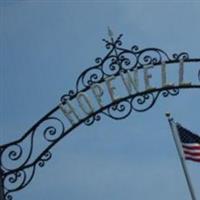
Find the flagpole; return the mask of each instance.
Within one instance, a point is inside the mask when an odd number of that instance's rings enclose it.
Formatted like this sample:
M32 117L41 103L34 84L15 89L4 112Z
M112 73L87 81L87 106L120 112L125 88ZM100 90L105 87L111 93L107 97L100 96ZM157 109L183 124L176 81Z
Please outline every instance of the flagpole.
M187 168L185 161L184 155L182 147L178 133L178 131L174 121L173 118L172 118L170 113L166 113L166 118L167 116L168 120L172 133L173 137L176 147L180 160L184 173L186 180L191 196L192 200L197 200L195 196L194 190L192 184Z

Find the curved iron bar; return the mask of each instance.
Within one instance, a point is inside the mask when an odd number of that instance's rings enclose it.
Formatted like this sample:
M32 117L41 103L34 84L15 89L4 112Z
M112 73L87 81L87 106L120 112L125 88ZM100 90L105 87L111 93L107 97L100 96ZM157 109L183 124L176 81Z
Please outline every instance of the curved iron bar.
M147 63L146 65L154 64L153 65L153 66L157 66L161 65L162 61L163 61L167 64L172 64L180 62L181 59L183 59L185 64L186 63L195 62L200 62L200 58L189 58L189 54L185 52L183 52L179 54L173 54L171 59L167 54L167 53L160 49L156 48L146 48L141 50L140 51L138 46L134 46L130 49L133 49L134 51L127 49L119 47L117 46L120 45L121 47L122 43L120 39L124 35L120 34L116 41L111 42L104 39L102 40L107 43L106 44L106 48L109 49L111 45L113 47L103 59L99 57L95 59L95 63L100 63L91 67L90 67L82 72L77 79L76 84L76 92L72 90L71 90L66 94L62 96L60 100L64 103L66 97L66 100L71 100L75 98L79 92L83 92L87 91L90 87L91 86L85 86L84 88L80 89L79 88L80 83L84 76L90 71L97 68L102 66L105 61L110 58L111 53L116 50L123 51L118 55L120 55L124 52L133 52L133 54L138 54L137 58L138 57L142 57L140 56L145 52L152 51L161 52L166 56L167 60L158 60L160 61L155 62L155 59L151 58L152 62ZM21 138L13 142L11 142L7 144L1 144L0 148L4 148L13 144L21 141L27 137L31 130L35 129L41 122L42 121L55 112L59 109L59 105L57 105L43 117L32 126ZM102 80L90 82L90 84L98 83L102 83L105 79L100 79ZM131 70L135 68L139 69L145 66L144 65L140 66L139 66L134 65ZM111 75L113 76L118 76L120 71L117 73ZM199 81L200 79L200 69L198 75ZM121 70L124 71L128 71L125 69Z
M10 143L6 144L0 146L0 168L2 175L5 192L5 199L9 200L13 199L11 193L20 190L28 185L33 178L36 170L36 166L43 167L46 161L50 159L52 155L50 149L73 130L80 125L84 123L88 126L101 119L100 113L102 114L116 120L120 120L129 116L133 111L138 112L145 112L153 106L160 95L166 97L170 95L175 96L179 94L179 89L194 88L200 88L200 85L184 85L180 86L170 86L163 88L154 89L127 96L119 99L112 103L100 108L90 115L82 119L76 124L65 131L65 125L63 121L54 115L59 109L59 104L36 123L19 139ZM102 83L107 77L112 76L116 77L120 75L120 72L125 72L142 68L146 65L159 66L163 61L167 64L178 63L181 59L185 62L200 62L200 58L189 58L189 54L185 52L178 54L173 54L171 59L167 53L160 49L156 48L148 48L139 50L138 46L134 46L130 49L126 49L119 46L123 45L121 41L122 34L114 41L112 38L111 41L104 40L106 43L106 47L109 51L104 58L99 58L95 59L96 65L87 69L81 73L76 82L75 90L71 90L66 94L61 97L61 103L64 104L69 100L73 100L81 92L85 92L90 89L91 85L95 83ZM31 159L33 152L34 144L33 140L39 128L45 123L51 121L56 122L59 127L52 125L47 125L42 132L42 137L48 144L36 158L32 160ZM30 149L24 160L21 161L23 154L23 147L21 143L27 139L30 136ZM7 160L14 162L20 161L19 163L17 167L11 168L5 165L4 159L5 155ZM7 186L6 184L14 185L13 188ZM198 77L200 81L200 72L199 70ZM132 56L132 59L131 59L127 56ZM155 55L151 55L152 52Z
M139 93L136 95L130 95L126 97L122 98L118 100L114 103L111 103L98 110L92 114L79 121L78 123L67 130L58 138L45 149L38 157L35 161L27 165L22 166L17 169L8 171L4 175L4 180L9 180L10 183L16 183L23 173L23 179L20 185L13 189L11 189L5 188L7 189L6 193L5 193L8 200L12 199L10 193L13 192L20 190L29 184L34 176L36 167L37 165L41 167L43 167L46 161L48 161L51 157L50 149L54 146L64 137L70 133L76 128L82 124L86 122L86 125L92 125L95 121L99 121L101 118L98 114L102 113L103 114L117 120L122 119L124 119L130 115L132 111L143 112L149 109L153 106L160 95L161 94L165 97L172 95L174 96L179 94L179 89L194 88L200 88L200 85L192 85L194 86L189 86L173 87L173 86L166 88L155 89L151 91ZM124 102L129 102L131 106L131 107L126 114L122 116L117 118L117 117L111 115L109 111L110 108L115 110L119 105ZM133 103L134 102L135 98L139 97L141 101L136 100L138 104L144 104L148 98L148 94L149 95L155 94L150 104L145 108L141 110L134 108ZM28 168L32 169L32 173L30 177L28 179L25 170L30 169ZM87 120L90 120L92 117L92 121L88 121L91 123L87 123ZM49 154L49 157L44 155ZM45 160L44 157L48 157Z
M21 175L18 174L23 174L24 178L20 185L17 187L11 190L7 189L6 193L7 200L11 200L11 196L10 193L13 192L20 190L29 184L34 176L36 167L37 165L41 167L43 167L46 161L48 161L51 157L51 152L50 154L50 149L54 146L64 137L70 133L76 128L82 124L86 122L92 117L93 120L89 123L86 123L86 125L91 125L96 121L98 121L102 118L97 114L103 114L117 120L122 119L124 119L130 115L132 111L143 112L149 109L153 106L160 95L161 94L165 97L169 96L170 95L175 96L179 94L179 89L194 88L200 88L200 85L192 85L194 86L189 86L173 87L173 86L166 88L155 89L151 91L139 93L136 95L132 95L122 98L118 100L114 103L111 103L98 110L92 114L81 120L75 125L66 131L58 138L45 149L38 157L35 161L27 165L21 167L16 170L11 170L4 174L4 180L9 179L9 183L14 183L19 179ZM113 116L109 113L109 109L113 106L115 107L114 109L119 106L121 102L129 102L131 106L131 109L124 115L118 118L117 118ZM145 109L139 110L134 108L133 104L132 104L134 99L138 97L144 99L140 101L137 101L138 104L144 104L148 96L153 94L155 93L151 102ZM33 171L31 175L27 180L26 176L26 172L25 170L31 168ZM44 156L49 153L50 156ZM42 158L45 157L43 156L47 157L46 159Z

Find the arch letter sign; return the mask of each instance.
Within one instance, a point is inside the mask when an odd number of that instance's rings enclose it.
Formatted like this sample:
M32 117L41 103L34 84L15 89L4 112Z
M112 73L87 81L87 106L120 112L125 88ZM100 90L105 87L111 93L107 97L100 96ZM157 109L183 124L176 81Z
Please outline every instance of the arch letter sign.
M129 49L123 48L121 39L121 34L115 41L112 36L109 40L103 40L108 51L105 57L101 58L99 57L95 59L96 64L81 73L76 82L75 89L62 96L59 104L48 113L34 125L19 139L13 142L6 144L0 145L0 184L1 200L13 200L12 193L20 190L26 187L32 180L38 167L43 167L47 161L51 158L51 148L63 138L81 124L92 125L95 121L99 121L103 115L116 120L124 119L133 112L143 112L151 108L155 103L159 96L166 97L179 95L180 89L193 88L200 88L199 79L200 75L198 67L195 63L200 62L200 58L190 58L189 54L185 52L170 56L162 50L157 48L151 48L139 49L137 45ZM189 70L190 76L187 76L186 70ZM188 69L188 64L195 65Z

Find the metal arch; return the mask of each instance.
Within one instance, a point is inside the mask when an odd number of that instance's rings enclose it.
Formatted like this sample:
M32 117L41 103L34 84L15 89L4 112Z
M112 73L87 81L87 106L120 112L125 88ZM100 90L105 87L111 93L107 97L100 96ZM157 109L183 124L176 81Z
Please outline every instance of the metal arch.
M76 124L67 129L66 129L65 124L60 118L56 116L60 109L59 108L59 104L48 113L35 124L19 139L10 143L1 145L0 148L0 197L4 200L12 200L13 198L11 193L21 190L29 184L33 178L37 167L43 167L45 164L52 156L50 149L73 130L80 125L84 123L88 126L101 119L101 114L105 115L116 120L120 120L129 116L133 111L138 112L143 112L151 108L155 103L159 96L167 97L170 95L174 96L178 95L180 89L193 88L200 88L200 85L183 85L181 86L171 86L163 88L154 89L147 91L124 97L99 109L90 115L81 120ZM95 61L96 63L94 66L90 67L81 73L76 82L75 90L71 90L66 94L61 97L61 104L65 104L66 101L74 99L80 92L84 92L90 89L91 85L95 83L102 83L106 77L113 76L119 76L120 72L124 72L142 68L146 65L150 65L155 66L160 65L163 61L167 64L174 63L179 63L182 59L185 62L200 62L200 58L190 58L188 53L184 52L179 54L173 54L171 58L167 53L160 49L156 48L146 48L140 50L138 46L134 46L130 49L121 48L122 43L121 39L122 35L121 35L115 40L111 37L111 41L103 40L109 53L103 58L98 57ZM33 157L35 144L34 139L39 133L46 145L37 156ZM29 142L28 149L24 149L24 143ZM37 131L42 128L42 131ZM200 71L198 75L200 77ZM6 163L11 163L10 165Z

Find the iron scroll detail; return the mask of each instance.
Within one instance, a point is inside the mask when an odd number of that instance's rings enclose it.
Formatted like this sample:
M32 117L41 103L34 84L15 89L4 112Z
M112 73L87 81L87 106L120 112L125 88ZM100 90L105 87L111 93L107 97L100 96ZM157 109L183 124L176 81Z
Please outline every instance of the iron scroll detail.
M159 65L163 62L167 63L165 64L180 62L182 59L185 62L197 61L199 63L200 59L190 59L188 52L183 52L179 54L173 54L171 58L166 52L158 48L151 48L139 49L139 47L135 45L129 49L122 48L122 43L121 39L123 35L122 34L115 40L110 41L103 39L105 43L105 47L107 48L108 52L106 56L102 58L98 56L95 60L96 64L90 67L81 73L76 82L75 90L71 90L66 94L61 97L61 102L65 103L64 102L69 99L76 97L78 93L86 90L92 85L96 83L100 83L104 81L106 77L114 76L118 76L121 72L125 72L129 70L131 71L135 69L140 69L147 65L151 65L154 66Z
M27 186L32 180L38 167L43 167L47 161L51 159L52 155L50 150L64 137L73 131L77 127L82 124L89 126L93 124L95 121L99 121L103 115L115 120L119 120L124 119L129 116L132 112L144 112L152 108L155 103L160 96L166 97L171 96L175 96L179 94L181 88L200 88L200 85L194 85L170 86L163 88L153 89L148 91L140 92L136 94L126 96L100 108L93 113L82 119L76 124L67 129L66 124L59 114L60 109L59 105L64 105L69 100L75 99L80 92L84 92L90 89L93 84L102 83L107 78L113 76L117 77L122 72L132 71L136 69L141 69L146 65L156 66L164 63L179 63L182 59L185 62L200 62L200 58L190 58L189 54L185 52L178 54L174 54L170 57L165 51L157 48L149 48L141 49L137 46L134 46L128 49L122 47L122 35L119 35L115 41L112 37L111 40L103 40L108 51L108 52L104 58L99 57L95 59L95 65L90 67L81 73L76 82L74 90L71 90L65 94L60 99L61 103L55 107L34 125L19 139L13 142L6 144L0 146L0 168L4 190L4 196L5 200L13 200L12 193L21 190ZM200 77L200 72L199 71L198 78Z

